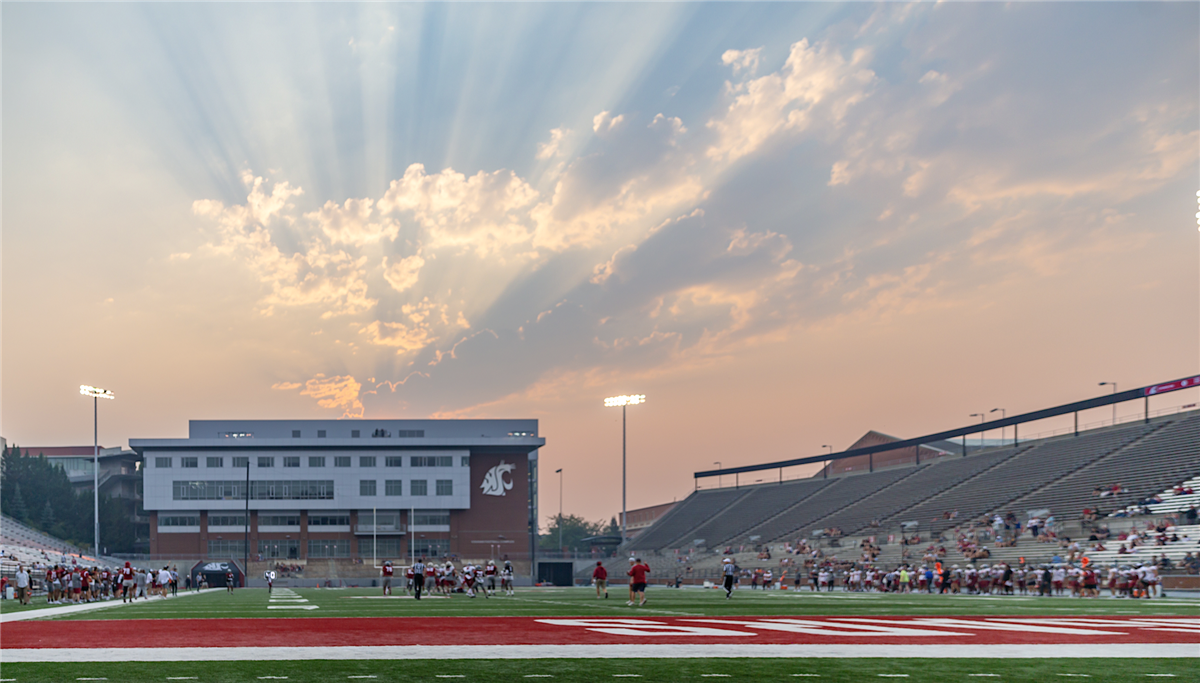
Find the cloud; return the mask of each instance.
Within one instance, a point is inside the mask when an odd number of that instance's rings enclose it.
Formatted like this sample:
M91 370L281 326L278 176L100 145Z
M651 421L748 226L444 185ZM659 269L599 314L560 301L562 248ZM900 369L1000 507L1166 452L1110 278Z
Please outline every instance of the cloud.
M724 52L721 58L723 64L732 66L734 75L736 75L745 70L749 75L753 75L757 70L761 57L762 47L746 50L737 50L731 49Z
M364 406L360 399L361 384L352 376L347 375L341 376L327 377L323 374L318 374L305 382L305 388L299 394L317 399L319 407L341 410L343 418L362 418L364 414Z
M480 172L469 177L450 168L434 174L426 174L424 164L412 164L406 170L403 177L392 182L378 205L379 211L411 217L425 232L427 245L432 248L451 247L471 249L481 256L505 254L511 247L528 242L531 236L527 212L522 211L537 199L537 191L511 171Z
M560 145L565 137L570 131L563 128L555 128L550 131L551 138L549 142L543 143L539 143L536 158L541 160L550 159L560 155L561 153Z
M290 391L300 388L303 384L292 382L278 382L270 386L273 390Z
M841 122L851 107L868 97L876 81L875 73L864 65L868 58L866 51L856 51L848 61L833 45L823 42L810 46L807 38L792 45L788 59L781 71L740 83L726 82L726 90L733 99L723 116L709 121L707 126L717 134L717 141L708 148L707 154L714 159L736 160L755 152L768 140L785 131L802 131L819 123L834 126ZM746 58L740 56L725 63L734 65L735 74Z
M386 256L383 261L384 277L396 292L404 292L417 284L420 270L426 261L418 253L405 258L389 266Z
M394 219L374 216L374 202L370 199L348 199L340 206L331 201L326 202L318 211L306 214L305 217L317 223L325 235L334 243L341 243L359 246L384 240L394 241L399 233L400 225Z

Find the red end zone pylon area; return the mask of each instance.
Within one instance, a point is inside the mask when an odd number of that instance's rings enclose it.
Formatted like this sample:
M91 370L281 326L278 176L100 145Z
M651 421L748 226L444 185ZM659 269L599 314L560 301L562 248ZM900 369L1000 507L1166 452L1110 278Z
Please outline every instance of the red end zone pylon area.
M122 620L117 621L21 622L5 625L2 647L4 661L149 661L180 660L396 658L481 658L599 656L622 657L834 656L985 657L989 656L1196 657L1200 640L1200 619L1177 617L780 617L561 618L495 617ZM170 639L146 638L146 633L170 633ZM203 643L202 647L174 647L179 643Z

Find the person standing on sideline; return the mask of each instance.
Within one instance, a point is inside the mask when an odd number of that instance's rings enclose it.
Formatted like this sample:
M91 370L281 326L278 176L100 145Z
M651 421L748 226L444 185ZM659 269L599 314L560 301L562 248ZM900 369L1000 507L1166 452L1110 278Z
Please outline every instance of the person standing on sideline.
M733 591L735 574L735 566L731 558L727 557L723 559L723 565L722 569L723 575L723 584L726 591L726 598L730 600Z
M603 598L608 599L607 582L607 571L603 566L602 561L597 561L597 565L593 572L593 578L596 589L596 596L598 600L601 596L601 592L603 592Z
M268 591L270 595L273 591L273 581L275 577L275 573L271 570L265 570L264 573L264 578L268 585Z
M225 576L226 582L227 592L232 594L234 587L234 575L231 569L228 569Z
M158 575L158 579L160 594L161 598L167 598L171 582L171 575L168 567L165 565Z
M425 558L422 556L418 561L414 562L411 568L413 577L413 587L415 599L419 600L425 583Z
M23 565L19 565L15 576L16 590L18 600L21 605L28 605L30 593L30 575Z
M636 558L635 562L629 571L632 580L631 585L631 591L639 606L646 604L645 592L647 584L647 575L650 571L649 566L643 563L641 558ZM633 605L635 601L631 600L629 604Z
M177 565L173 565L170 571L170 588L172 597L176 597L179 579L177 568Z

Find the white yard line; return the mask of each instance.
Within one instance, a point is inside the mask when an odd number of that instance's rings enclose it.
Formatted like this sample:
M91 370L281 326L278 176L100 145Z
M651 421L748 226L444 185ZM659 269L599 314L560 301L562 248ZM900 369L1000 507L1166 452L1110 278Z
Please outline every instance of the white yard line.
M526 659L589 658L858 658L867 657L916 658L1198 658L1195 648L1187 644L1169 643L1142 643L1133 648L1118 648L1105 644L903 644L891 645L859 644L652 644L456 646L377 646L146 648L6 648L0 651L6 663L41 662L140 662L213 661L339 660Z
M0 614L0 623L4 623L43 618L49 618L109 608L139 604L150 604L161 602L163 598L152 598L141 601L125 603L118 600L113 600L75 605L68 605L31 610L12 613ZM200 591L188 591L165 599L173 600L198 594L222 590L218 588L213 588Z

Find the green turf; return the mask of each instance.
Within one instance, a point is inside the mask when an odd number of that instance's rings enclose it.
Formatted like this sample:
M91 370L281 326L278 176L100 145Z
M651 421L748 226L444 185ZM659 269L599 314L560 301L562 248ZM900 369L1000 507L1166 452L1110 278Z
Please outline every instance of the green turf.
M62 619L332 617L418 616L626 616L632 614L656 616L857 615L933 615L1040 615L1055 616L1098 615L1200 615L1200 600L1167 598L1151 600L965 596L913 594L869 594L739 590L730 601L719 590L650 588L646 607L628 607L623 595L614 590L608 600L598 600L589 588L520 589L515 597L471 598L461 595L417 601L403 597L381 598L379 589L312 589L295 590L314 610L270 609L266 589L243 589L232 592L216 591L184 598L139 600L135 604L58 617Z
M897 678L911 682L980 681L985 680L1041 682L1064 681L1085 676L1097 682L1113 683L1156 680L1197 681L1195 659L1150 660L1138 659L863 659L598 659L492 660L400 660L144 663L132 664L98 663L70 664L7 664L0 666L0 676L21 683L104 678L112 682L165 681L170 677L194 677L198 683L258 683L261 677L286 677L290 683L342 681L442 681L451 680L505 682L528 681L547 676L554 681L570 682L635 680L640 681L795 681L813 678L828 681L881 681ZM376 676L371 679L349 676ZM984 678L977 674L997 674ZM1161 674L1161 679L1146 674Z

